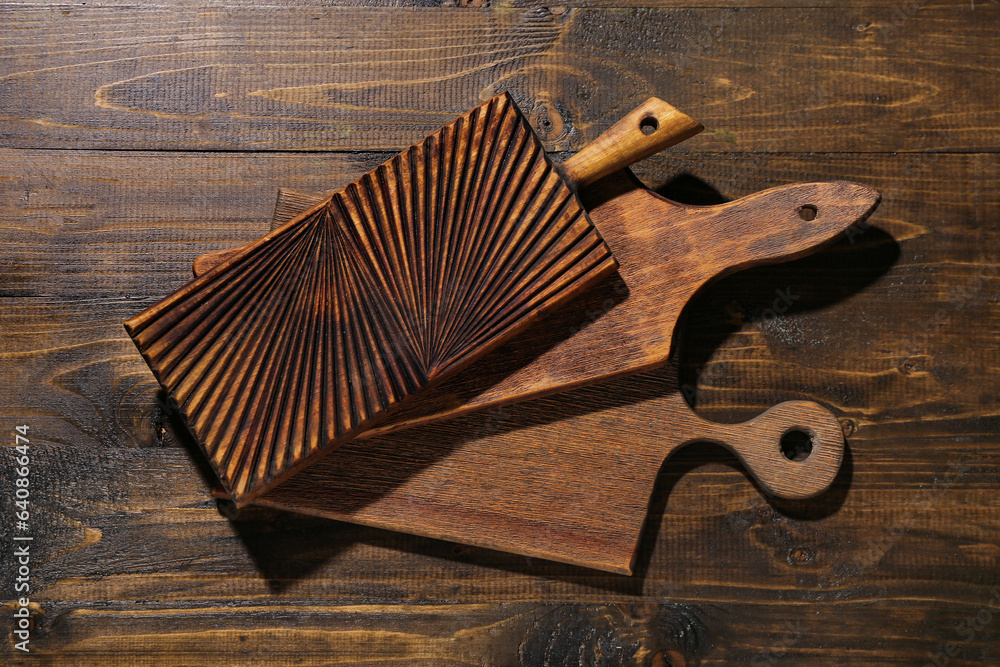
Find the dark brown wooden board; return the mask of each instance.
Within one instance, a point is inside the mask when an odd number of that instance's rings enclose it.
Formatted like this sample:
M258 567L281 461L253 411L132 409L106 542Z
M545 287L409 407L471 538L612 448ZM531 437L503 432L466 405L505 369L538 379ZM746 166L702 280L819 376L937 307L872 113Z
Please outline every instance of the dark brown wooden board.
M5 641L0 662L17 665L405 663L415 665L537 665L542 645L550 662L650 665L673 649L672 664L923 665L947 658L949 667L991 664L998 656L993 589L998 588L999 362L997 293L1000 205L990 179L996 173L997 48L994 3L811 2L659 3L614 0L614 10L551 6L576 15L573 31L520 63L506 58L530 33L504 30L506 5L488 9L382 6L364 18L309 0L307 12L246 2L142 5L112 0L83 4L22 3L3 7L2 72L3 116L24 116L4 123L1 146L165 148L158 151L0 150L0 374L0 409L5 427L27 420L36 431L37 536L35 653L21 660ZM627 577L257 507L233 523L218 514L198 465L160 409L153 380L119 323L190 279L190 262L205 251L251 241L265 232L276 188L337 189L390 157L385 137L398 149L421 138L404 109L453 105L456 114L480 100L451 74L465 69L514 83L538 128L579 146L608 126L621 108L655 93L708 122L704 135L638 167L639 177L673 199L708 204L792 182L847 179L875 185L885 197L871 223L810 260L742 272L709 287L692 305L681 328L680 383L702 417L742 421L783 400L810 399L831 406L851 433L844 471L831 492L801 508L763 499L733 459L701 445L676 454L659 475L636 576ZM223 114L180 119L94 108L95 88L122 79L238 57L245 64L263 50L269 62L322 62L305 84L376 81L378 122L338 125L328 107L322 124L276 119L250 133L245 119ZM152 88L147 100L222 100L198 72ZM398 51L418 19L458 30L425 33L417 50ZM367 35L386 36L362 54L374 67L325 63L360 51ZM274 26L323 33L324 43L274 37ZM9 551L0 551L0 586L11 591ZM262 144L314 152L256 152ZM318 153L335 135L344 152ZM480 39L487 21L495 41Z
M841 425L830 412L810 401L791 401L780 404L747 424L715 424L694 416L679 390L675 367L639 380L642 419L637 420L635 403L617 404L619 385L597 386L543 399L539 405L516 405L480 418L461 418L388 436L356 440L257 499L256 504L458 542L624 574L632 575L656 477L665 459L691 442L711 442L729 448L766 492L798 501L826 490L839 472L843 451ZM793 430L809 434L812 444L807 458L792 461L782 454L782 436ZM560 415L550 421L544 415Z
M206 454L228 494L241 507L507 341L616 270L617 263L562 175L556 171L527 121L509 95L501 94L467 112L421 141L244 248L125 323L126 330Z

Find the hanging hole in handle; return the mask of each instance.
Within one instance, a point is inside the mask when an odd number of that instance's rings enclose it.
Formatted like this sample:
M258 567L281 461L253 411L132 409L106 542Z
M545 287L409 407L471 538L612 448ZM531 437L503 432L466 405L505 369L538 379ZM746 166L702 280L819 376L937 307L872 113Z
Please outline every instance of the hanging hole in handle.
M639 125L641 132L645 135L651 135L659 128L659 122L654 116L646 116L641 120Z
M782 435L780 442L780 448L783 456L788 460L794 462L801 462L807 459L812 452L814 444L814 435L800 428L791 428Z
M813 221L817 217L818 209L815 205L807 204L799 208L798 213L800 218L806 221Z

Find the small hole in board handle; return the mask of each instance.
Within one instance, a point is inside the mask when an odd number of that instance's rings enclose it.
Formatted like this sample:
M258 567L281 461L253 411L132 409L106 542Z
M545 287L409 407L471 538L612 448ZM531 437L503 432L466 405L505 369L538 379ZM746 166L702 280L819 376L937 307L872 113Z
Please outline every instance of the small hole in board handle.
M783 456L788 460L794 462L801 462L808 458L812 452L814 444L814 439L813 435L801 429L793 428L785 432L782 436L780 442L780 448Z
M659 122L654 116L646 116L641 120L639 125L641 132L645 135L651 135L659 128Z
M807 204L799 208L798 213L800 218L806 221L812 221L817 217L818 209L815 205Z

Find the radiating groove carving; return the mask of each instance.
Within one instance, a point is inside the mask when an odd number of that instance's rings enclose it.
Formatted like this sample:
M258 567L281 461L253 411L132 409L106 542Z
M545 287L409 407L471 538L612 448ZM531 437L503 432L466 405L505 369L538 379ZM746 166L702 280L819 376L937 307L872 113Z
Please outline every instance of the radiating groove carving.
M168 390L230 493L241 505L390 413L411 397L470 363L617 266L612 256L510 97L502 94L486 102L256 242L248 246L126 324L126 328L161 384Z

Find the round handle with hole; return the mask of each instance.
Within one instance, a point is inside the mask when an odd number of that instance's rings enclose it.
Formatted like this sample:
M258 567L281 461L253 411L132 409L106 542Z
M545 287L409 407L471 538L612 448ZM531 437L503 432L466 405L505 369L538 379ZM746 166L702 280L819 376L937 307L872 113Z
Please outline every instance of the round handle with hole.
M844 451L843 431L837 418L823 406L811 401L788 401L773 407L752 420L736 424L720 424L697 418L699 434L685 442L708 441L724 446L735 454L762 488L773 495L786 499L802 499L815 496L830 487L840 468ZM795 449L789 447L791 436L800 435L805 446Z
M584 186L695 135L704 129L700 123L658 98L651 97L633 110L596 139L562 164L565 176L577 186Z

